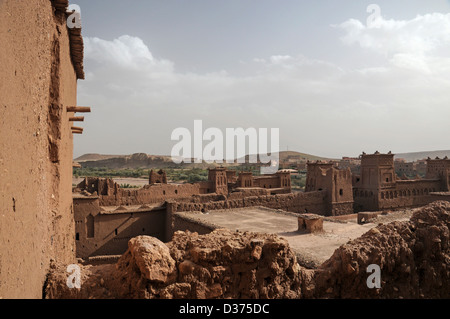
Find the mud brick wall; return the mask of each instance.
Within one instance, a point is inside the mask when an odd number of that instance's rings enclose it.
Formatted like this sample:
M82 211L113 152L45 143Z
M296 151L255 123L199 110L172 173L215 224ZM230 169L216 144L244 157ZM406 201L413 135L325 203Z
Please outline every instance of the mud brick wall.
M0 298L42 298L42 289L52 260L67 264L75 262L75 236L71 194L72 178L73 138L69 119L73 114L66 111L66 106L76 106L77 81L82 75L82 65L73 62L76 55L70 48L75 48L66 25L65 6L54 7L55 1L43 0L1 0L0 5L0 110L0 212Z
M331 212L330 216L339 216L353 214L354 212L354 202L352 201L353 202L341 203L333 203L331 208Z
M146 185L143 189L135 190L119 189L115 195L109 196L101 196L101 205L104 206L136 205L157 203L176 198L190 197L194 195L199 195L199 184L185 184L181 185L167 184L158 184L154 185Z
M113 182L111 179L91 178L85 178L85 180L78 185L78 188L86 190L90 193L98 195L100 206L125 206L149 204L161 203L167 200L176 199L186 199L200 195L200 184L161 184L147 185L140 189L126 189L120 188L118 184Z
M175 210L179 212L216 210L240 208L260 206L275 209L280 209L296 213L305 213L305 212L324 215L328 209L324 199L326 192L323 191L319 192L299 193L263 196L248 197L240 199L230 199L221 201L206 203L187 203L177 202Z
M95 196L91 197L83 197L74 197L74 205L76 228L76 253L77 257L87 259L85 258L102 255L118 255L122 254L126 251L128 242L131 238L142 235L151 236L162 240L166 240L166 231L167 213L164 207L157 208L139 209L124 211L105 212L99 205L99 198Z

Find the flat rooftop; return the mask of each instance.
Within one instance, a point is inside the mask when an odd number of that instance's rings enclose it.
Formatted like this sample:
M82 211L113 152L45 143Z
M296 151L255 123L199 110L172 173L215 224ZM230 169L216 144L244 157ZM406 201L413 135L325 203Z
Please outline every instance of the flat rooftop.
M295 252L299 258L299 262L306 267L317 267L332 256L335 250L349 241L357 238L384 221L380 220L362 225L357 224L357 215L352 215L348 217L332 218L325 218L323 223L324 233L308 234L298 232L298 217L294 214L262 207L253 207L237 209L211 211L206 213L194 212L190 212L176 213L182 216L215 226L217 228L227 228L234 231L265 233L270 233L275 234L287 240L290 246ZM410 215L403 212L403 214L391 216L387 222L394 220L408 220Z

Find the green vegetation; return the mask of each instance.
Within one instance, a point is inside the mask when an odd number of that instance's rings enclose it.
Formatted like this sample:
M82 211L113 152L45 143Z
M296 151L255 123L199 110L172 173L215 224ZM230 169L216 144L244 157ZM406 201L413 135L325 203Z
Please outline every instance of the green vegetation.
M206 181L208 178L208 171L197 168L192 168L194 169L167 169L166 171L168 180L175 182L183 182L194 183L202 181Z
M149 175L151 169L144 169L140 168L136 169L119 169L97 168L74 168L73 173L74 177L90 177L113 178L139 178L148 179ZM167 177L170 182L187 183L194 183L208 180L208 170L198 168L188 169L176 169L171 168L167 169L163 169L166 171ZM243 171L252 172L254 176L260 176L260 166L249 166L238 166L228 167L227 169L236 171L236 175ZM304 188L306 183L306 172L300 172L302 173L292 175L292 186L297 189ZM137 188L139 187L128 184L122 184L121 188ZM161 169L154 169L155 171L159 171Z
M77 178L82 177L90 177L113 178L139 178L148 179L151 169L119 169L97 168L74 168L73 172L73 176ZM167 179L173 182L184 182L193 183L208 180L208 171L196 168L192 169L166 169ZM159 171L159 169L155 169L155 171ZM131 188L130 187L123 187L125 188Z
M114 178L121 177L124 178L148 178L149 174L149 170L140 169L119 169L97 168L74 168L73 172L73 176L77 178L80 177L91 177Z
M299 174L291 175L291 182L292 188L297 189L304 189L306 184L306 175L305 173L301 173Z

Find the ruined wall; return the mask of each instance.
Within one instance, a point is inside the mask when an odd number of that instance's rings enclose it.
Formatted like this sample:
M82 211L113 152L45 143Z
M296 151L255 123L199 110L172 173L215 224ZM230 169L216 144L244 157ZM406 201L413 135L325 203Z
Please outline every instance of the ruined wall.
M450 266L448 262L450 255L449 235L450 217L450 204L446 202L436 202L415 211L410 221L385 224L372 229L358 239L353 240L337 249L331 257L317 269L313 278L315 289L309 289L304 296L308 299L312 297L330 299L352 298L383 299L448 299L450 295ZM366 284L367 276L367 266L375 264L381 267L381 289L368 289Z
M212 186L211 192L222 195L227 195L228 193L228 186L227 173L225 168L214 168L216 169L211 169L209 170L208 179Z
M174 232L179 231L186 231L195 232L200 235L204 235L208 234L218 228L214 225L208 224L204 222L183 215L178 213L173 215L173 226Z
M176 199L176 202L191 203L205 203L213 201L219 201L224 200L228 197L224 195L219 195L212 193L214 194L206 194L194 195L190 197L188 197Z
M254 179L253 183L254 187L257 187L269 189L274 188L278 188L282 187L280 183L280 179L279 176L275 175L269 175L265 176L260 176L252 178Z
M93 237L93 233L95 233L95 228L94 217L100 213L101 209L99 205L99 201L98 197L84 197L80 196L79 198L73 198L74 213L75 227L76 249L76 257L86 257L90 256L90 252L95 249L95 243L90 239Z
M379 191L373 190L354 189L355 205L355 211L367 210L374 211L388 209L392 209L423 206L432 202L433 198L428 194L438 191L441 186L441 181L437 180L397 180L395 183L395 187L383 189Z
M427 162L427 169L426 178L429 179L436 179L436 178L441 180L441 191L450 191L450 159L447 158L441 159L438 158L434 160L428 159Z
M376 211L380 210L379 205L379 196L377 191L371 190L364 190L356 188L354 190L354 208L355 212L366 211Z
M274 195L248 197L240 199L228 199L219 201L199 203L172 201L167 203L167 212L171 213L167 218L168 226L167 230L172 232L180 230L185 230L194 231L203 234L210 233L216 226L203 223L189 218L184 215L177 214L177 212L206 212L214 210L221 210L261 206L273 209L279 209L296 213L310 213L323 215L327 208L324 199L327 193L323 192L316 192ZM171 238L171 234L165 238Z
M244 188L248 187L252 188L255 187L254 184L253 174L250 172L240 172L237 181L237 187Z
M427 179L405 180L397 180L394 171L393 154L383 154L375 153L374 155L362 155L362 175L359 181L355 185L354 189L355 211L372 211L410 207L415 207L427 205L434 200L428 195L433 192L442 191L446 191L447 184L449 160L445 159L427 160Z
M324 201L327 208L322 214L328 216L337 216L351 214L354 212L353 207L354 202L353 193L353 179L351 171L349 168L343 170L337 169L330 163L325 163L318 162L314 163L308 163L308 168L307 179L305 188L306 192L319 191L325 191L326 195Z
M234 184L237 183L238 179L238 176L236 174L237 172L233 170L227 170L226 173L228 183Z
M331 198L331 202L330 204L331 208L329 212L331 216L338 216L350 214L354 213L353 207L354 203L352 181L352 174L350 168L343 170L333 169L328 173L333 181L332 184L332 188L330 196Z
M122 254L126 251L128 242L131 238L142 235L152 236L161 240L165 240L166 224L166 208L145 209L145 208L126 211L119 208L117 211L107 212L100 207L98 197L80 197L74 197L74 205L76 228L76 256L80 258L84 258L103 255L118 255Z
M174 211L183 212L216 210L240 208L260 206L275 209L280 209L291 212L298 213L304 213L306 212L323 215L327 208L324 201L325 192L310 192L308 193L302 193L260 196L248 197L240 199L229 199L220 201L201 203L175 202L176 206Z
M141 189L137 190L119 189L116 194L105 196L101 196L101 205L104 206L137 205L159 203L171 199L189 197L200 194L198 184L183 184L179 185L173 184L156 184L154 185L148 185Z
M218 171L221 174L216 175L216 171L210 171L210 177L213 181L190 184L158 184L147 185L140 189L123 189L111 179L97 178L85 178L78 186L79 189L99 196L100 206L125 206L160 203L169 200L176 200L182 202L190 201L199 202L215 201L229 197L229 199L241 199L251 196L268 195L272 193L283 194L290 193L290 186L280 189L271 191L267 188L248 188L234 189L237 191L228 195L228 187L226 184L226 178L225 171ZM281 179L277 176L272 176L264 179L272 181L278 181ZM285 183L290 185L290 179L286 178ZM223 187L227 188L226 192L223 191ZM219 189L218 194L213 191Z
M246 197L259 196L264 196L271 195L271 191L269 189L257 188L238 188L234 190L236 191L231 193L230 193L227 198L231 200L238 199L242 199Z
M167 184L167 175L165 171L163 170L156 172L152 170L151 170L149 174L149 183L150 185L155 184Z
M354 213L354 202L348 202L346 203L333 203L331 207L331 212L329 215L325 214L325 216L340 216L352 214Z
M397 181L396 186L394 190L385 190L380 192L380 203L379 205L380 209L386 209L408 207L414 207L428 205L432 200L429 193L439 190L440 186L440 181L414 180L409 181Z
M50 0L2 0L0 4L0 151L0 298L41 298L43 285L48 272L51 259L68 264L75 260L75 242L71 192L73 139L66 106L76 106L77 77L72 60L68 31L64 13L55 12Z
M275 174L270 175L256 176L255 178L251 172L241 172L238 177L235 184L234 183L234 188L258 188L267 189L284 188L286 193L291 192L291 176L290 172L284 171L280 171Z
M391 223L377 226L360 237L339 247L330 258L316 269L306 269L298 265L298 260L287 241L275 235L233 232L229 230L217 230L207 235L185 232L177 232L170 243L164 244L153 238L139 236L129 241L129 249L116 264L101 266L82 266L83 275L81 289L67 289L67 273L64 265L56 267L50 276L46 288L48 298L104 299L108 298L203 299L244 299L287 298L308 299L448 299L450 295L450 267L448 261L450 257L449 233L450 221L450 202L438 202L417 210L409 221ZM369 274L366 269L373 264L379 265L381 270L381 289L368 289L367 281Z
M139 208L127 206L121 206L113 210L106 210L107 207L103 207L101 197L74 195L76 250L77 257L84 258L102 255L113 255L122 254L126 248L126 244L133 236L146 235L154 237L166 242L171 240L174 230L188 230L198 232L202 234L211 232L215 227L207 225L180 216L177 212L204 212L216 210L263 206L268 208L277 209L298 213L314 213L323 215L327 208L324 202L325 192L304 193L258 196L231 199L221 195L200 195L180 200L169 200L163 207L151 208L143 206Z
M374 154L363 154L361 160L361 181L357 186L363 189L376 190L382 188L390 187L394 186L396 177L394 166L394 154L380 154L378 151Z
M200 184L159 184L147 185L140 189L121 189L118 184L113 182L111 179L93 178L85 178L85 180L78 185L78 188L86 190L90 193L99 195L100 206L125 206L149 204L160 203L172 199L188 198L196 195L200 195Z
M180 232L175 235L172 242L165 244L151 237L139 236L129 241L129 248L116 264L97 266L81 266L82 278L81 289L68 289L63 268L58 265L51 274L46 289L48 299L85 299L89 298L96 299L108 298L115 299L272 299L295 299L300 297L300 270L294 253L289 247L287 241L279 238L275 235L249 233L241 234L222 229L205 236L195 234Z

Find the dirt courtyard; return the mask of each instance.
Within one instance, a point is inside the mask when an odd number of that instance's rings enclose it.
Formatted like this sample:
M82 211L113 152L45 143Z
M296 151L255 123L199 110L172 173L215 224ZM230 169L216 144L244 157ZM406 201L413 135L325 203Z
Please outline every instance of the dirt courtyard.
M236 209L223 211L221 210L202 213L179 213L180 215L211 224L219 228L227 228L234 231L247 232L268 233L275 234L287 240L290 246L295 252L301 265L310 268L315 268L331 257L335 250L344 244L359 237L380 224L389 223L396 220L400 221L407 220L411 217L413 210L406 210L395 212L391 212L386 215L381 215L371 223L360 225L357 222L357 215L353 215L336 218L325 218L323 223L324 233L308 234L298 232L298 218L293 214L261 207L251 207L253 208Z

